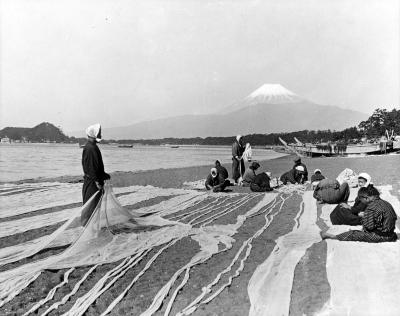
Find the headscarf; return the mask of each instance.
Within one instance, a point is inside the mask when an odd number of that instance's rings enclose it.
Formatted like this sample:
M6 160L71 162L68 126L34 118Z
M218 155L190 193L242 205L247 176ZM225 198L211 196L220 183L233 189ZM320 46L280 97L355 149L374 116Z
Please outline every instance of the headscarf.
M358 176L358 178L361 178L366 180L366 184L362 187L367 187L370 183L371 185L371 176L369 174L365 173L360 173Z
M300 165L301 166L296 166L296 168L295 168L297 171L304 172L304 167Z
M237 135L236 138L237 141L239 142L242 137L241 135Z
M99 123L96 123L96 124L89 126L86 130L86 134L88 137L92 137L92 138L96 139L97 142L100 142L101 140L101 138L96 138L98 137L101 126Z
M322 173L320 169L315 169L314 171L314 175L315 174L318 172Z
M211 168L211 175L214 179L217 175L217 169L215 168Z
M272 173L267 171L267 172L264 173L271 179L272 175Z

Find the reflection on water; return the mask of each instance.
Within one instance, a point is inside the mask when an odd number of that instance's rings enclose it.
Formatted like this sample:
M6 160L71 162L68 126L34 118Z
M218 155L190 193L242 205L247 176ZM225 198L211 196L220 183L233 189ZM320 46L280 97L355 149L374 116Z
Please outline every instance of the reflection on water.
M0 181L11 181L42 177L54 177L66 175L82 175L81 161L82 149L76 144L0 144ZM229 171L231 160L231 147L181 146L177 149L166 146L139 146L131 148L120 148L116 146L99 144L102 153L106 172L150 170L161 168L172 168L205 165L212 165L217 158L224 164L229 164L228 169ZM269 150L253 149L253 159L260 160L272 159L285 155Z

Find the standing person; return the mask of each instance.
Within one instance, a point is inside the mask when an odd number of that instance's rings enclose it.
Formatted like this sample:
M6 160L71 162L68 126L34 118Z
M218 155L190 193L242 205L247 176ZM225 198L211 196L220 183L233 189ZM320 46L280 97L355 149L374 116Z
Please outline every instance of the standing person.
M296 169L296 167L301 166L304 168L303 174L303 178L301 184L302 184L308 180L308 172L307 168L305 164L301 162L301 158L300 157L296 157L298 158L294 159L294 164L293 169Z
M84 147L82 154L82 164L84 175L84 181L82 190L83 204L85 204L93 195L99 191L103 191L104 180L110 180L110 175L105 172L101 152L97 145L97 143L101 141L101 128L100 124L95 124L86 128L86 133L88 140ZM98 203L101 197L101 194L97 194L91 204L81 215L81 223L84 227L90 218Z
M237 135L235 142L232 145L232 177L235 183L237 184L240 177L242 177L244 173L245 169L244 161L242 157L245 149L243 145L243 138L241 135Z
M363 203L367 204L364 215L362 218L362 230L352 230L336 235L330 234L325 232L321 232L322 239L336 239L342 241L360 241L374 243L396 241L398 237L394 231L395 229L395 223L397 219L397 216L391 204L384 200L380 199L379 191L374 186L370 186L366 187L362 187L359 191L358 197L360 198Z

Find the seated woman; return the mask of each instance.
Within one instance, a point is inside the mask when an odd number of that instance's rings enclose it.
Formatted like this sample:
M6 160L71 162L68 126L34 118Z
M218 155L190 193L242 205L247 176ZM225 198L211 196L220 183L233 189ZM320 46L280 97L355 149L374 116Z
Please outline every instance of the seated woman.
M255 176L254 180L250 185L250 187L251 191L256 192L265 192L274 190L270 187L271 173L269 172L263 172Z
M389 202L381 199L378 190L372 186L364 187L359 190L359 197L367 206L365 210L365 213L362 219L362 230L352 230L337 235L321 232L322 239L336 239L342 241L360 241L373 243L397 241L398 235L394 232L395 228L395 223L397 219L397 215Z
M289 182L293 184L299 183L297 184L299 184L303 182L304 174L304 167L302 166L298 166L290 170L282 175L281 175L280 179L283 183L285 185Z
M257 162L253 161L243 175L242 186L248 187L253 182L256 177L256 173L255 172L260 166L261 165Z
M229 182L229 180L224 179L222 175L218 173L217 169L216 168L212 168L210 173L207 178L205 184L206 189L209 190L213 190L213 192L220 192L224 191L225 188Z
M350 194L350 189L348 183L344 181L341 185L337 180L323 179L317 185L314 190L313 197L320 203L334 204L338 204L342 202L347 202Z
M358 195L353 206L352 207L346 203L341 203L334 209L330 215L330 218L333 225L350 225L354 226L362 224L362 217L367 206L360 198L358 192ZM371 178L369 174L365 173L360 173L358 177L358 185L360 188L372 186L371 182Z
M311 177L311 183L313 190L316 187L321 180L325 179L325 178L322 174L320 169L316 169L315 168L314 173Z

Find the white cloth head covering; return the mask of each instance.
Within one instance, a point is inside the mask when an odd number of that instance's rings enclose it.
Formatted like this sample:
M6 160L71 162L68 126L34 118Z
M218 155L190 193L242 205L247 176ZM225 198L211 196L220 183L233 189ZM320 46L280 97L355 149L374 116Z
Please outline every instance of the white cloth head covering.
M272 175L272 173L268 171L264 173L269 177L270 179Z
M299 171L304 172L304 167L300 165L301 166L296 166L296 168L295 169Z
M366 180L366 184L363 186L366 187L371 183L371 176L369 174L365 173L360 173L358 176L358 178L362 178Z
M239 142L242 137L241 135L237 135L236 138L237 141Z
M318 172L322 173L320 169L315 169L314 171L314 175L315 174Z
M217 169L215 168L211 168L211 174L214 179L217 175Z
M86 129L86 135L89 137L95 138L97 142L100 142L101 140L101 138L97 138L98 135L101 127L102 126L98 123L95 124L90 126Z

